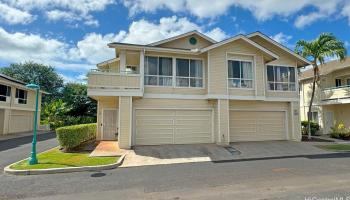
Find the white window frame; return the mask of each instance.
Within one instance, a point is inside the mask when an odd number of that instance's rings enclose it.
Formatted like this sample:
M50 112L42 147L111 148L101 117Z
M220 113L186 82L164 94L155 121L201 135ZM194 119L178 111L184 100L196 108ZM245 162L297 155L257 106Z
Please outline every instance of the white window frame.
M267 66L266 64L265 74L266 72L266 86L268 90L268 91L275 92L297 92L298 90L298 85L297 68L292 66L284 65L278 65L280 64L273 65L268 64ZM290 82L290 77L288 77L288 82L281 82L269 81L268 78L268 73L267 71L269 66L272 66L273 68L277 67L295 68L294 69L295 82L294 82ZM271 90L269 84L271 83L288 84L288 90L275 90L277 89ZM292 84L294 83L295 87L294 90L290 90L290 85ZM273 69L273 73L275 73L275 70ZM273 74L274 76L274 80L275 78L275 74ZM275 86L274 87L275 89Z
M147 87L173 87L173 81L174 77L173 70L174 66L173 65L173 57L159 56L150 55L146 55L145 58L145 68L147 64L148 66L147 57L152 57L157 58L157 74L159 74L159 58L168 58L172 59L171 66L172 64L172 76L158 75L147 75L145 72L144 76L144 80L146 80L147 77L157 77L157 85L153 85L143 84ZM172 85L159 85L159 78L171 78Z
M28 102L28 91L22 89L16 88L16 92L15 96L17 101L15 102L18 104L27 104ZM16 97L19 90L23 90L25 92L24 95L25 93L25 98L22 98ZM20 103L19 100L22 100L26 103Z
M1 85L5 86L7 88L6 93L5 95L0 95L0 97L5 97L5 101L1 101L0 99L0 102L8 102L11 96L11 91L12 93L11 89L12 91L11 86L9 86L4 84L0 84ZM7 94L9 91L9 96L7 96Z
M204 80L205 75L204 60L202 59L190 58L174 57L175 61L175 65L174 68L175 74L174 79L175 77L174 85L175 83L175 88L190 88L201 89L205 88L205 78ZM188 68L189 70L189 77L177 76L177 59L181 59L188 60L189 62ZM201 61L202 65L202 77L198 78L199 77L191 77L190 70L191 60L194 60ZM184 86L178 86L177 83L177 78L186 79L188 79L189 83L189 85L188 87ZM200 87L192 87L190 81L191 79L202 80L202 86Z
M229 61L237 61L241 63L241 62L247 62L251 63L252 71L252 78L250 79L245 79L240 77L240 78L233 78L227 77L227 82L229 90L230 89L236 89L251 90L255 88L255 81L254 79L255 75L255 71L254 62L250 60L236 59L234 59L230 58L232 59L227 59L227 76L229 76L228 69L229 71ZM241 80L252 81L252 87L246 88L248 87L241 87ZM239 79L239 83L240 87L235 87L231 86L230 81L234 80L238 80ZM241 64L240 65L240 71L239 73L241 77Z

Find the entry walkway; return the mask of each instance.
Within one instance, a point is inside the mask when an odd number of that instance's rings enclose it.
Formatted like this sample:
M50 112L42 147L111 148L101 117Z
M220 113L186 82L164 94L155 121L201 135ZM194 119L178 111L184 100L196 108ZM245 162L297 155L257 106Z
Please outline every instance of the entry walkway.
M120 149L117 141L101 141L96 147L90 155L92 157L96 157L113 156L120 156L124 154L125 152L125 150Z

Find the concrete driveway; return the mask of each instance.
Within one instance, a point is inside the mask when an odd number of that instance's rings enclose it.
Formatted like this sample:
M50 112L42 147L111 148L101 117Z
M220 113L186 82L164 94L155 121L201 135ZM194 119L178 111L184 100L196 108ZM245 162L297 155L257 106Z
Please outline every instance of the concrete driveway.
M197 162L204 162L208 161L217 162L233 161L248 160L273 159L293 157L297 157L322 154L329 154L330 152L315 147L308 143L288 141L265 141L263 142L246 142L232 143L228 146L221 146L213 144L202 144L180 145L168 145L146 146L137 146L132 150L128 151L122 167L128 167L148 165L156 165L182 163Z

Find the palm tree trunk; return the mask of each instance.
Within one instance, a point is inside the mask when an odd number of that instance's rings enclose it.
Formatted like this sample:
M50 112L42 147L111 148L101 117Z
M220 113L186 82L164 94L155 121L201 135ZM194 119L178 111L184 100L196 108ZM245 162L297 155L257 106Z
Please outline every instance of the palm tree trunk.
M309 103L308 116L308 138L310 141L311 137L311 116L312 118L311 114L312 108L315 92L316 83L318 78L318 67L316 62L315 61L314 68L314 74L312 86L312 91L311 98Z

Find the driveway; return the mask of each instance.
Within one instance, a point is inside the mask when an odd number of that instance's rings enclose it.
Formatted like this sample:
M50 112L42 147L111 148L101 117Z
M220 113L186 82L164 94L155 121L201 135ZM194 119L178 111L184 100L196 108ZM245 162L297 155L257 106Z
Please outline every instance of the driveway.
M306 156L310 155L329 154L330 152L315 147L307 143L288 141L266 141L262 142L246 142L232 143L228 146L221 146L213 144L202 144L180 145L167 145L145 146L137 146L132 150L128 151L122 167L128 167L148 165L176 164L177 163L204 162L210 161L213 162L224 162L231 161L269 159L274 158L278 159L281 158Z

